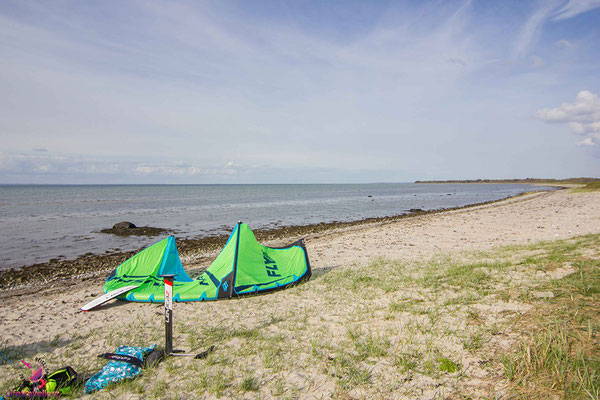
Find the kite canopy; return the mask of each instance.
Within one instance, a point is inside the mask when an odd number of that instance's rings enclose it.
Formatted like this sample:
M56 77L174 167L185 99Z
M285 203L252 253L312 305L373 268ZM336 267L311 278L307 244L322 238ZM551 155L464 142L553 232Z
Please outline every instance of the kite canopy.
M307 280L312 276L307 253L303 240L298 241L287 246L279 248L266 247L258 243L253 233L247 225L240 222L234 229L222 251L204 273L197 279L191 279L183 269L177 250L174 237L167 238L141 251L117 267L107 279L103 288L105 293L129 285L141 285L127 293L125 299L130 301L151 302L164 302L164 284L160 274L174 274L173 301L198 301L223 299L235 296L280 289L303 280Z

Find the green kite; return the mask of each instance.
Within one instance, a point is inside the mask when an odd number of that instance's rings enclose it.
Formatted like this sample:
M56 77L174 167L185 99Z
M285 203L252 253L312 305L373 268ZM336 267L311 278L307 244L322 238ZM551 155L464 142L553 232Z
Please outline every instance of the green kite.
M174 237L169 237L160 241L136 254L118 266L106 280L102 291L106 293L128 285L140 285L125 295L124 299L131 301L146 302L164 302L164 283L160 275L174 273L173 300L181 302L226 299L236 296L279 289L310 278L311 270L305 245L302 239L285 247L277 248L263 246L256 239L250 228L245 224L240 222L235 227L222 251L204 273L197 279L190 278L182 267Z

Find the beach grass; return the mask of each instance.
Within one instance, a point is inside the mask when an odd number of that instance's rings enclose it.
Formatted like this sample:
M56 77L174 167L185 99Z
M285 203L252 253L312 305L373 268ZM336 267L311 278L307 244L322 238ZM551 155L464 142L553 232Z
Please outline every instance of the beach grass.
M600 191L600 181L596 181L588 183L585 186L574 188L570 191L577 193L578 192L585 192Z
M314 276L310 281L276 293L210 303L175 305L175 343L197 352L215 344L216 349L203 360L170 357L154 368L146 368L140 378L99 391L90 398L123 398L135 395L145 398L294 398L309 393L321 398L384 398L405 396L415 398L493 398L514 396L521 398L598 398L600 394L600 371L598 336L600 329L600 235L587 235L564 240L498 248L490 251L435 255L432 259L413 262L377 258L368 263L342 266ZM161 316L131 318L126 324L83 331L66 344L57 336L36 356L70 365L83 375L99 370L104 363L88 353L110 351L120 344L145 345L164 342ZM0 350L12 359L25 356L28 350L0 345ZM17 382L2 369L0 384L3 388ZM552 297L539 297L535 293L552 293Z
M503 358L505 374L514 387L517 393L524 395L535 393L560 394L561 398L570 399L579 399L583 398L596 399L600 398L600 346L598 342L598 334L600 327L600 267L598 237L586 237L584 242L596 241L596 245L584 249L593 251L589 256L579 257L574 264L575 272L562 279L551 280L538 287L543 290L549 290L557 294L530 316L530 324L535 327L527 339L521 342L516 352Z

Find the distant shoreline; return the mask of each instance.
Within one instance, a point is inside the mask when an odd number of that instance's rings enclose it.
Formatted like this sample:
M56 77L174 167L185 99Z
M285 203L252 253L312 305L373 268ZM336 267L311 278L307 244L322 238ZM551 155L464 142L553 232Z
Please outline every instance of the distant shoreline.
M554 185L572 185L574 184L581 185L600 180L600 178L584 177L578 178L554 179L531 178L517 179L484 179L462 180L418 180L413 183L418 184L471 184L475 183L492 184L519 184Z

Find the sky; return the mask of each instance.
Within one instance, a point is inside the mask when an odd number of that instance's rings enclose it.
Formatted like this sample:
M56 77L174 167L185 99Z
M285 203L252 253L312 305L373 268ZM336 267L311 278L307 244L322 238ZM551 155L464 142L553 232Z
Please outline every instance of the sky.
M220 1L18 1L0 1L0 183L83 184L172 183L301 183L402 182L437 179L600 177L600 0L496 1L336 1L288 0Z

